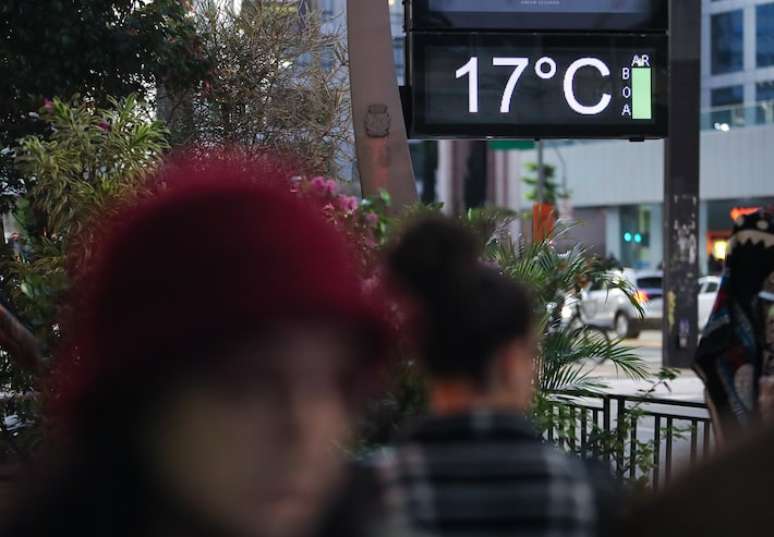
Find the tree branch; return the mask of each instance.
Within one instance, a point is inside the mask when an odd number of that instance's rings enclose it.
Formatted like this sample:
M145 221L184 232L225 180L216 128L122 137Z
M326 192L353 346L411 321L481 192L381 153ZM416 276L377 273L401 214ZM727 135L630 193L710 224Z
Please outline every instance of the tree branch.
M18 367L27 371L35 371L40 368L42 361L40 345L36 338L7 308L0 304L0 348L4 348L11 358L12 362Z

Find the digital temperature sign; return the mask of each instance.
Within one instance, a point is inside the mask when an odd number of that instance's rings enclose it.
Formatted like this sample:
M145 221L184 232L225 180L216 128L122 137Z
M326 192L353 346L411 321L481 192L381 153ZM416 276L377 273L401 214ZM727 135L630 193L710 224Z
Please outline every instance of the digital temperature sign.
M640 139L665 137L668 129L667 106L668 64L666 35L570 35L566 34L436 33L413 32L411 36L412 58L411 78L413 119L411 123L414 138L613 138Z

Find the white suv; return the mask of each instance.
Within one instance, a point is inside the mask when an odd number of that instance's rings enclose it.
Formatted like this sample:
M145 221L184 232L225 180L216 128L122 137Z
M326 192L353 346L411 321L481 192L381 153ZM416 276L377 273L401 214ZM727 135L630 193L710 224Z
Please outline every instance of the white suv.
M663 274L659 272L636 272L630 268L622 271L613 271L608 275L611 281L623 280L629 284L635 292L635 297L646 314L643 318L637 308L621 289L600 284L593 284L582 291L580 307L581 321L585 324L607 330L613 330L619 338L637 338L644 328L656 328L661 325L663 302Z
M721 278L716 276L707 276L699 279L699 292L698 303L699 315L698 320L700 333L704 330L710 318L721 284Z
M591 285L581 292L580 319L585 324L607 330L613 330L619 338L637 338L643 329L661 329L663 314L663 273L659 271L637 272L631 269L615 271L610 274L610 279L625 279L636 291L636 298L645 313L643 318L622 290L615 288L609 289L600 285ZM700 333L708 322L721 282L720 278L713 276L707 276L699 279L698 298L698 328Z

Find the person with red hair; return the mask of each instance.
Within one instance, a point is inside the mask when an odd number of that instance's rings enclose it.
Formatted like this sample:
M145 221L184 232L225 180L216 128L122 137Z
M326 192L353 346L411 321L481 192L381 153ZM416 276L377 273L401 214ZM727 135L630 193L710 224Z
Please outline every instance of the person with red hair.
M81 537L172 535L176 536L291 537L310 536L344 484L343 445L353 422L353 398L360 397L385 353L388 326L379 305L365 296L351 251L339 233L321 216L320 210L295 196L280 166L220 160L207 163L180 163L162 168L154 179L155 194L116 211L99 235L86 268L77 278L69 310L73 313L62 325L68 334L51 382L48 423L55 432L47 441L57 455L55 464L40 471L39 486L21 500L3 535L23 537L71 534Z

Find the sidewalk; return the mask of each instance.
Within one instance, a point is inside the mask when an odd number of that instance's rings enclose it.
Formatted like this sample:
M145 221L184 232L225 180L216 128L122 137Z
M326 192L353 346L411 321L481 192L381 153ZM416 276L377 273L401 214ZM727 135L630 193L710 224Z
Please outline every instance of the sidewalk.
M662 368L662 349L661 334L656 331L648 331L643 333L639 339L633 340L627 340L624 344L636 350L646 363L649 370L652 374L652 378L646 381L633 381L620 374L612 364L603 364L594 368L594 376L597 377L609 386L609 392L624 395L639 395L644 391L650 390L657 381L656 373ZM679 378L669 383L669 388L660 385L654 393L654 397L679 401L704 402L704 385L692 370L682 370Z

